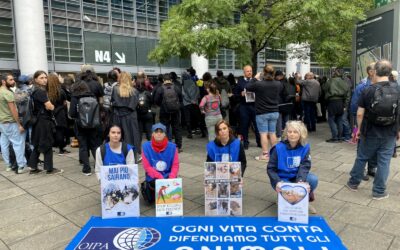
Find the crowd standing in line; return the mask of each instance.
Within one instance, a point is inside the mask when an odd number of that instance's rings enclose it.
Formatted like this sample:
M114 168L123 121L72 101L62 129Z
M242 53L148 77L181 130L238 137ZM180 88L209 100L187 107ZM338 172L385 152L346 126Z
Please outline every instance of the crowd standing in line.
M350 142L357 145L357 157L347 186L355 192L361 181L375 176L373 191L374 199L387 198L386 183L389 170L390 157L396 156L395 143L399 129L397 72L393 71L389 62L382 60L367 67L368 77L358 84L352 94L352 85L341 69L335 69L331 78L315 76L312 72L306 73L304 81L298 72L286 78L284 73L267 64L261 72L254 75L252 67L246 64L243 69L243 76L236 78L230 73L226 79L219 69L214 79L208 71L199 80L193 67L181 74L181 83L175 71L151 79L142 71L134 76L115 67L107 73L107 81L103 84L91 65L83 65L80 72L74 77L68 76L63 78L55 73L48 74L40 69L31 76L19 76L17 85L12 74L1 74L0 103L0 144L7 171L14 170L18 173L24 173L29 168L31 174L38 174L44 169L47 174L62 173L62 169L55 168L53 164L53 147L57 147L60 155L68 154L67 146L72 135L77 138L82 173L88 176L92 174L90 154L95 158L95 173L99 171L100 165L106 165L142 162L146 173L146 180L142 185L142 192L150 203L154 188L154 180L160 178L174 178L178 176L179 156L184 147L182 137L185 132L188 139L208 136L207 161L241 161L243 175L247 165L245 152L250 147L249 130L254 131L256 146L262 149L261 154L254 159L268 163L267 171L274 189L278 191L281 181L307 182L310 186L312 200L318 180L316 176L310 173L310 145L306 143L307 132L317 132L317 122L328 120L332 136L325 142L330 143ZM289 166L285 158L290 154L296 154L301 160ZM380 92L392 98L378 99ZM364 167L368 161L368 169L365 175ZM43 162L39 160L40 153L44 155ZM142 142L144 133L146 141ZM381 113L376 114L379 107Z

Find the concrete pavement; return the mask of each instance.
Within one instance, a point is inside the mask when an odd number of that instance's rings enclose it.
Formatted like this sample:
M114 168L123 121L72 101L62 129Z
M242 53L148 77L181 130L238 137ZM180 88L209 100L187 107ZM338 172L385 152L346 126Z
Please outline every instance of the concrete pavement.
M58 156L55 152L54 159L55 167L65 169L62 175L47 175L43 173L34 175L6 172L4 164L0 161L0 249L63 249L92 215L101 216L99 183L94 175L88 177L83 175L78 160L78 149L72 149L72 153L67 156ZM353 164L357 146L344 143L331 144L324 142L330 135L328 124L317 124L317 132L310 135L312 163L312 171L319 176L319 185L316 191L316 200L313 204L319 215L323 216L349 249L375 250L382 249L396 250L400 248L400 183L399 158L392 159L388 186L389 198L381 201L372 200L371 189L373 179L362 183L358 192L351 192L344 186L348 179L348 174ZM185 138L183 145L184 150L180 155L181 162L179 175L183 178L184 206L184 214L190 216L204 216L203 163L206 157L205 150L206 139L196 137L191 140ZM277 216L276 194L270 186L266 171L266 164L255 161L254 156L258 155L260 150L256 148L254 139L246 152L248 163L244 179L244 198L243 214L247 216ZM154 208L145 205L141 197L141 216L155 216ZM142 181L144 173L140 165L139 171Z

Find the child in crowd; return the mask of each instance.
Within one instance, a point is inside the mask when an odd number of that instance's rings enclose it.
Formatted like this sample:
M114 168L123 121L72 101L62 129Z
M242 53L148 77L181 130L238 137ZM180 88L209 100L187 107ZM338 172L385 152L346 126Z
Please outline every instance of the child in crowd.
M121 164L122 165L126 165L135 164L134 151L134 147L121 141L123 137L122 129L117 125L111 125L108 136L109 142L106 143L97 148L96 152L95 171L98 180L100 181L100 171L103 166L109 166Z
M145 182L142 183L141 190L143 197L149 204L153 204L155 197L155 179L173 178L177 177L179 169L179 161L178 150L175 143L169 142L166 133L166 127L160 123L152 125L152 134L151 141L145 142L142 146L142 162L146 177Z
M310 148L310 144L306 143L307 135L307 130L304 124L300 121L288 121L283 134L283 140L271 148L269 161L267 167L267 172L273 189L280 193L281 187L285 182L300 183L305 183L309 185L309 197L310 201L314 201L314 192L318 184L318 179L316 175L310 173L311 165ZM310 213L316 214L316 210L310 205L309 207Z

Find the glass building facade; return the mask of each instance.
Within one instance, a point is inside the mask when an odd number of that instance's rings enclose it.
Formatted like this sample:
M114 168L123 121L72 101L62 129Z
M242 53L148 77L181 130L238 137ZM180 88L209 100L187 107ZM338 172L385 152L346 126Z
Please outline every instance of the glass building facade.
M184 70L190 66L190 59L171 58L168 62L162 65L147 60L148 53L156 46L161 23L168 18L168 11L174 5L179 4L181 0L43 0L47 56L50 71L70 72L78 70L80 65L84 63L99 65L98 70L105 72L112 66L119 66L133 72L139 70L146 70L150 73L162 73L172 69ZM18 64L13 14L13 0L0 0L0 62L0 70L15 68ZM209 68L212 74L218 69L236 74L241 74L241 65L233 50L227 49L221 49L215 58L209 59ZM260 69L267 63L273 64L277 69L285 71L286 51L267 48L258 55L258 64ZM103 61L97 58L100 54L104 56ZM94 48L97 44L102 45L98 48ZM312 64L312 69L316 68Z

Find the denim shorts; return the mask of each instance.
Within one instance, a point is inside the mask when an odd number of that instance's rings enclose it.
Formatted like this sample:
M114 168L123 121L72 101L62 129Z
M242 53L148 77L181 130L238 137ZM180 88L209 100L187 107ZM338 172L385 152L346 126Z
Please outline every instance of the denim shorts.
M277 121L279 117L279 112L270 112L272 113L267 113L259 115L256 115L256 119L257 127L260 133L275 133L276 131L276 127Z

